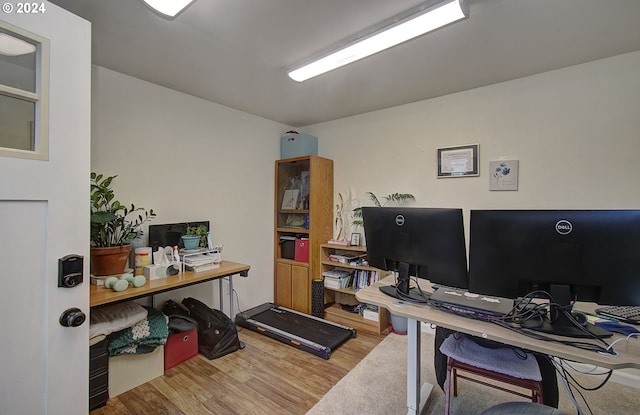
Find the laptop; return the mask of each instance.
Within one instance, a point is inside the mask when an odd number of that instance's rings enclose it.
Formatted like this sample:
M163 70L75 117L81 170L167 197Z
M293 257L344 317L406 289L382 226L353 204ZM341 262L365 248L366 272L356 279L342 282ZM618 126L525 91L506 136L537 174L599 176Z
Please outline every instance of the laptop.
M458 314L482 318L499 318L504 317L511 313L514 306L514 300L506 298L492 296L472 293L463 289L447 287L440 287L430 296L430 303L435 306L446 308Z

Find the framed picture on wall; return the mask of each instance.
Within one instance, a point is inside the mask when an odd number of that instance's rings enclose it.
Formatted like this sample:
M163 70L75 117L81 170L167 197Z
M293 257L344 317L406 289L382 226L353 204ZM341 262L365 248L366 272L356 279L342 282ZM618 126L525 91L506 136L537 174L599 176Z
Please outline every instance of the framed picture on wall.
M478 163L479 155L479 144L471 144L451 147L437 148L437 159L438 169L437 178L479 176L479 167Z
M489 178L490 182L489 189L492 191L518 191L518 160L499 160L497 161L490 161L489 166L489 170L491 173Z

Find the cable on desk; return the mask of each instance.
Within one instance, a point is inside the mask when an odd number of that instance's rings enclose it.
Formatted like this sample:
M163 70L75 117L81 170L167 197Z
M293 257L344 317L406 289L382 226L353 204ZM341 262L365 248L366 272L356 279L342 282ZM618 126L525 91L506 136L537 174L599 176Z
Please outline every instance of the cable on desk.
M394 271L393 273L394 277L395 287L395 292L398 298L404 301L414 304L428 304L430 295L422 290L419 283L418 279L415 277L410 277L409 282L413 281L416 285L415 289L417 290L422 300L417 300L401 292L398 288L398 284L397 277L398 273Z
M500 326L533 339L544 341L553 342L589 351L599 352L606 354L614 354L613 350L609 350L609 345L603 340L594 336L594 339L604 344L600 345L582 341L574 340L565 340L544 335L539 332L521 327L518 323L513 321L513 317L509 316L501 317L487 317L469 314L464 314L452 310L446 307L433 303L429 303L429 305L442 311L465 317L472 319L493 323Z
M566 371L559 362L552 358L551 361L555 368L555 369L559 376L562 384L569 397L577 411L578 415L582 415L585 413L582 409L575 396L575 393L570 384L568 379L569 379L568 373ZM580 391L576 391L580 396L589 411L589 413L593 415L593 413L584 396Z
M608 370L602 373L593 373L580 371L570 365L566 359L554 358L552 361L562 381L563 385L579 414L583 414L584 412L578 403L575 394L577 393L591 415L593 412L585 396L581 391L594 391L603 387L610 379L613 372L612 370ZM587 387L579 382L574 376L569 373L567 367L571 368L575 372L591 376L605 376L603 380L597 385L593 387Z
M557 343L589 351L599 352L607 354L614 354L613 352L608 350L606 347L599 345L582 341L574 340L562 340L564 339L550 337L529 329L514 326L498 319L494 319L492 320L488 320L495 324L533 339ZM606 342L602 341L607 347L609 346Z
M610 379L613 373L610 369L603 372L593 373L598 367L594 365L593 369L589 371L581 371L571 365L570 361L566 359L554 358L552 361L563 382L564 386L577 409L579 414L584 413L577 402L575 395L576 391L587 408L590 414L594 414L588 403L585 396L580 390L585 391L594 391L602 388ZM592 387L588 387L582 384L572 375L568 372L567 367L575 372L591 376L604 376L604 379L598 384ZM640 333L631 333L625 338L621 338L614 341L608 348L612 350L614 345L621 341L628 341L633 337L638 337Z
M559 313L563 314L565 318L581 331L586 334L588 338L595 340L601 343L605 349L596 348L595 351L608 354L615 354L607 342L592 333L576 320L571 313L571 306L566 306L558 304L550 293L543 290L537 290L527 294L516 302L515 309L519 306L535 314L542 322L548 311L554 308ZM530 307L534 298L547 298L549 302ZM571 342L567 341L563 344L570 344L585 349L584 345L589 344L584 342ZM531 319L525 315L525 319L520 321L513 321L521 324ZM546 336L540 335L541 340L553 339ZM594 350L594 345L586 346L586 350Z
M617 343L624 340L628 342L632 337L640 336L640 333L635 332L637 333L633 333L629 334L626 338L621 338L614 341L608 348L609 349L613 350L613 346Z
M598 352L602 354L606 354L615 355L616 353L613 349L613 345L623 339L619 339L610 345L604 340L594 335L578 322L573 317L570 312L570 307L558 305L551 295L547 291L538 290L527 294L514 302L514 306L511 313L504 317L488 317L457 312L448 308L432 302L427 303L431 306L440 310L469 318L493 323L510 330L534 339L544 341L553 342L584 350ZM520 326L523 322L533 319L538 319L542 320L552 306L554 306L558 312L562 313L591 339L601 343L597 344L584 341L563 339L551 337L531 329L524 328ZM538 304L531 306L534 298L540 298L540 296L546 297L550 301L547 303ZM627 341L632 336L640 335L640 333L633 333L627 337Z

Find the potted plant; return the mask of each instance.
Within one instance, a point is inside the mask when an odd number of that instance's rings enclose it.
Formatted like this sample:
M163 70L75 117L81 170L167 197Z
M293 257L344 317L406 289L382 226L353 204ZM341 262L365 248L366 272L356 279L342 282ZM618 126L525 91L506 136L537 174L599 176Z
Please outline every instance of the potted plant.
M209 232L206 226L202 225L197 226L187 226L187 230L186 235L182 235L183 242L185 246L185 249L192 249L203 248L207 246L207 236Z
M112 182L117 176L105 176L92 171L91 176L91 210L90 221L91 263L92 273L97 276L121 274L125 269L131 248L131 241L142 234L141 226L156 216L152 208L148 211L140 207L135 207L132 203L129 208L118 201L111 186Z
M381 207L386 206L390 204L393 206L400 206L405 204L410 201L414 201L415 197L411 194L407 193L393 193L384 197L384 204L380 202L377 196L371 192L367 192L367 195L376 207ZM362 207L357 208L353 209L353 216L354 220L352 222L352 226L363 226L364 224L362 220Z
M367 192L367 195L373 203L375 207L381 207L390 205L393 206L401 206L406 204L411 201L415 201L414 195L407 193L393 193L383 197L384 203L381 203L377 196L371 192ZM407 332L407 328L408 322L406 317L402 317L390 312L390 317L392 328L395 333L403 334ZM361 207L353 209L353 217L354 219L352 223L355 226L359 226L363 227L364 223L362 217L362 208Z

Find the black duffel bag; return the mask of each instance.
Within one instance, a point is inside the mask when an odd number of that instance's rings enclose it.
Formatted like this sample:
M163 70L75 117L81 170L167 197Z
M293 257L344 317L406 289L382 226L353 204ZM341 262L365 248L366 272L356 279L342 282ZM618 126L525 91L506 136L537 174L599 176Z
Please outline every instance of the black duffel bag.
M189 316L197 322L198 326L198 352L210 359L214 359L244 348L244 344L239 341L236 324L226 314L219 310L213 309L196 299L188 297L183 299L182 303L189 311Z

